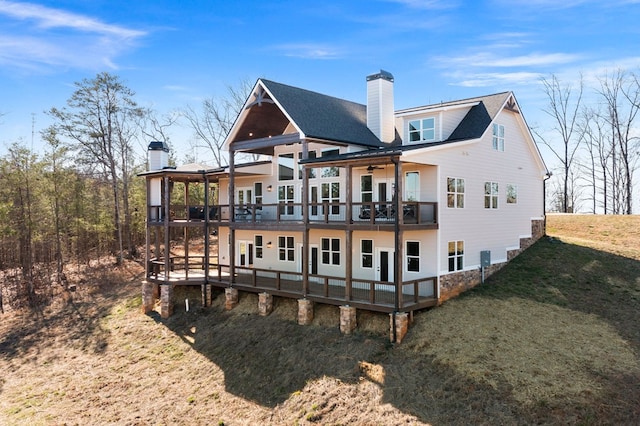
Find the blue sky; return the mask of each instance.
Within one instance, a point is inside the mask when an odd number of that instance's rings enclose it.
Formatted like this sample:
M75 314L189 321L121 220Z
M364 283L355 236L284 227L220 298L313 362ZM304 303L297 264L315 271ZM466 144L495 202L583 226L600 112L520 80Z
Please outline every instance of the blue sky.
M118 75L135 92L138 103L164 113L190 105L197 108L203 98L224 95L226 86L262 77L362 103L366 100L365 76L384 68L395 76L395 109L513 90L530 125L550 127L541 111L546 99L539 80L553 73L567 83L583 74L587 82L607 70L622 68L636 72L640 63L640 0L591 1L587 0L410 0L238 1L112 0L0 1L0 113L0 153L12 142L19 141L38 150L41 144L37 133L51 122L44 112L52 107L62 107L73 91L73 83L105 71ZM182 126L171 131L171 143L181 152L186 152L192 134Z

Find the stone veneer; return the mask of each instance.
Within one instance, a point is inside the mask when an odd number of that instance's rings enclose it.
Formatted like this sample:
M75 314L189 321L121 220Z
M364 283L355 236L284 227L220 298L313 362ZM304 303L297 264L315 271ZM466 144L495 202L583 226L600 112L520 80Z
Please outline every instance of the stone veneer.
M449 274L439 277L440 293L439 304L460 294L472 288L481 283L482 279L482 274L480 269L472 270ZM520 238L520 248L515 250L509 250L507 253L507 262L493 264L485 269L485 279L504 267L508 262L528 248L540 238L545 235L545 219L532 220L531 227L531 238Z

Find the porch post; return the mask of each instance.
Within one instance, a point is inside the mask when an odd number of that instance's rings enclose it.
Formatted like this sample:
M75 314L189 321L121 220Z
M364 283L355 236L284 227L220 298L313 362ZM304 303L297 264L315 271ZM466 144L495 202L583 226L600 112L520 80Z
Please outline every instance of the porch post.
M164 219L163 223L164 233L164 281L167 282L169 281L170 269L170 231L169 224L171 211L170 208L170 179L168 175L163 176L165 192L164 190Z
M395 240L395 249L394 276L396 292L396 298L395 308L397 313L403 305L402 296L402 286L403 278L402 274L404 257L403 252L403 232L401 227L403 214L402 213L402 204L401 200L402 194L402 166L398 158L392 160L394 164L394 180L393 203L393 207L396 213L394 222Z
M350 165L346 165L346 186L345 193L346 215L345 220L346 224L345 237L346 262L345 269L345 300L351 300L352 294L353 259L353 240L352 242L353 232L351 228L352 218L352 203L353 199L352 182L352 177L353 167Z
M189 235L187 226L184 226L183 229L184 254L184 267L185 279L188 280L189 278L189 248L188 235ZM187 180L184 185L184 204L185 204L187 223L191 220L189 213L190 213L189 204L189 181Z
M229 286L233 285L235 282L235 210L234 206L235 202L235 186L234 167L235 169L234 160L235 152L232 144L231 143L229 153L229 228L230 236L229 259Z
M303 166L302 201L302 217L304 225L302 245L303 243L302 256L302 276L303 298L308 294L309 278L309 250L310 252L309 243L309 170L307 166ZM302 139L302 159L308 159L308 143L306 139Z
M149 277L150 269L150 265L151 251L150 247L151 241L150 216L151 209L150 206L150 184L151 180L147 176L146 181L146 203L145 228L145 279Z
M210 259L209 261L210 247L210 219L209 215L210 209L209 202L209 178L203 172L204 180L204 210L205 215L203 232L204 230L204 249L203 268L205 277L204 278L204 283L208 285L209 271L209 267Z

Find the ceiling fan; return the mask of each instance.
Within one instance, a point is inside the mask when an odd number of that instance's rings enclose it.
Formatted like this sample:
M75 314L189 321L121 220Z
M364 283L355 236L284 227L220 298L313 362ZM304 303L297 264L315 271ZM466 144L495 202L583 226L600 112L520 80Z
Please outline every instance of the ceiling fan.
M373 173L374 170L380 170L384 168L380 167L369 165L367 168L367 172L369 173Z

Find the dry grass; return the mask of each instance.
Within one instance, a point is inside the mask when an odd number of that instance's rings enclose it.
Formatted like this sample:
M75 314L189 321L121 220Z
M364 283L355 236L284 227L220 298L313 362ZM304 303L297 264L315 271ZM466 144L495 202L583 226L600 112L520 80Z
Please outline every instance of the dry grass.
M197 424L289 425L322 424L636 424L640 418L640 260L635 249L640 246L637 217L549 216L548 230L555 238L540 241L481 286L433 310L420 312L401 346L388 344L388 316L358 311L359 330L349 337L339 334L337 307L316 306L314 325L304 327L296 324L296 301L275 298L275 311L268 317L257 316L257 295L241 294L240 305L228 313L223 310L223 294L216 294L214 306L205 309L199 306L199 288L177 288L176 300L190 299L191 311L185 312L184 303L176 303L176 314L167 321L140 313L140 266L133 264L118 271L103 266L73 294L73 304L52 307L38 315L11 312L0 319L0 424L124 424L128 425Z

